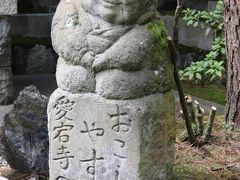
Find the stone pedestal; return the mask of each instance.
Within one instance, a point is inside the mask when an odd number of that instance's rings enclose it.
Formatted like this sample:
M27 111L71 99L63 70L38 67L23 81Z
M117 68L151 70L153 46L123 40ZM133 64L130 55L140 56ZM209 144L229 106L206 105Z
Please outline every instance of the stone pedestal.
M1 0L0 3L0 104L7 104L12 100L13 96L12 78L11 61L11 30L8 18L5 16L15 14L17 13L17 0Z
M49 125L50 157L50 180L61 180L65 179L76 180L134 180L171 179L173 159L175 128L174 103L169 103L174 101L171 91L164 94L156 94L148 96L135 100L107 100L98 95L89 93L87 94L72 94L62 90L58 89L51 96L48 109Z

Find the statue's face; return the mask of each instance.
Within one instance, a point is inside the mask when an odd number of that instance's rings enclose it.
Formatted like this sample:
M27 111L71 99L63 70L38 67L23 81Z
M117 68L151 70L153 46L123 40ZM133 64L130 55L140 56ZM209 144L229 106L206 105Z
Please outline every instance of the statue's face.
M135 23L141 15L145 12L146 6L146 1L148 0L82 0L82 5L85 11L90 13L90 14L98 16L103 18L104 20L113 24L128 24Z

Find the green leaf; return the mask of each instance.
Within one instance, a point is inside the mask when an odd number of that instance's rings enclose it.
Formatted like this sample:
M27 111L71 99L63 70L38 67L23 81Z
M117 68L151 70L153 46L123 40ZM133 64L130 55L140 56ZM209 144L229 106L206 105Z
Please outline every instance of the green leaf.
M197 73L196 76L197 79L202 80L202 77L200 73Z
M216 71L216 73L218 77L222 77L222 72L220 71Z
M187 23L187 26L189 26L193 24L193 20L189 20Z
M192 72L189 76L189 80L192 80L194 76L194 74Z
M210 80L211 81L213 81L215 77L215 75L213 75Z

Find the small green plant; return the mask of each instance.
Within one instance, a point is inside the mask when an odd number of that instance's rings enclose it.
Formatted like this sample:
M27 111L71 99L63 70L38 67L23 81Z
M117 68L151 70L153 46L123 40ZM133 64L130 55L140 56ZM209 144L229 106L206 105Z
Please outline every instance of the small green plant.
M187 77L196 84L198 84L198 83L203 81L204 79L204 61L197 61L199 62L194 62L188 67L184 70L180 70L179 73L181 77L181 81L182 80L186 77Z
M193 62L190 66L183 70L180 70L181 79L187 78L198 84L199 82L203 85L204 80L208 80L212 81L216 79L221 79L225 71L224 65L225 57L225 43L223 27L224 27L223 20L223 11L224 9L223 2L220 0L217 3L216 8L213 12L201 11L187 9L183 11L184 15L184 20L187 21L187 25L195 27L199 26L200 22L204 22L200 24L202 28L206 28L206 35L208 35L212 29L215 34L215 38L211 50L202 61Z

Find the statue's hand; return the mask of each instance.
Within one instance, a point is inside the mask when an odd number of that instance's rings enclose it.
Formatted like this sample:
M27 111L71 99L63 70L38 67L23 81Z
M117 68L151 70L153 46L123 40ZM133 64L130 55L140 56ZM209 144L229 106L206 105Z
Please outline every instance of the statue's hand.
M99 72L104 70L107 69L107 59L105 55L106 54L99 54L95 56L95 61L93 63L92 68L95 72Z

